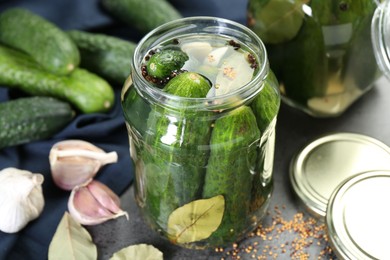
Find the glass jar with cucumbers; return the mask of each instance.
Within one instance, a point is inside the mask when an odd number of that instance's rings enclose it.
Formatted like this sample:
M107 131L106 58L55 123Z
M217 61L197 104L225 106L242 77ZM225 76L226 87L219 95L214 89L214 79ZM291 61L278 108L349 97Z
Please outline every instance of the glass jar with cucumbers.
M123 87L121 99L123 111L130 142L130 154L134 164L136 177L135 190L136 200L148 224L156 231L173 243L188 248L212 248L237 241L255 229L266 212L272 192L272 176L276 120L280 104L280 97L277 80L269 67L266 49L259 37L246 27L235 22L215 17L189 17L167 23L150 32L139 42L134 55L132 73Z
M248 27L261 37L267 48L271 67L280 82L280 91L284 102L292 106L298 108L315 117L335 117L341 114L370 89L381 75L378 68L371 39L371 22L374 12L381 1L369 0L248 0Z

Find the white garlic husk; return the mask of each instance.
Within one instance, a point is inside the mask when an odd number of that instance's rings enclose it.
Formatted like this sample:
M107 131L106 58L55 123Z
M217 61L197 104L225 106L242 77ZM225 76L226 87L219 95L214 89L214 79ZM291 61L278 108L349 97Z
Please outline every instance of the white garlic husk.
M108 220L117 218L124 215L128 220L128 214L120 208L120 199L111 189L101 182L94 180L90 180L90 181L80 186L75 187L72 191L68 201L68 209L71 216L78 222L83 225L94 225L102 223Z
M37 218L41 213L44 207L44 198L42 190L42 184L44 180L44 175L11 167L10 168L6 168L0 171L0 230L7 233L16 233L22 229L31 221Z
M65 190L71 190L78 185L80 185L93 178L101 167L107 164L117 162L118 158L116 151L107 153L94 145L88 142L80 140L64 140L56 143L50 150L49 159L53 180L57 186Z

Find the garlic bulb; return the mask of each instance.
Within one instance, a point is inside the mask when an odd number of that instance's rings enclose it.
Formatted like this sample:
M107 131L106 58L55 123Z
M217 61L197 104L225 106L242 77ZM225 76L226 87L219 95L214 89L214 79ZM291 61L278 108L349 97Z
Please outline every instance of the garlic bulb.
M25 170L22 170L10 167L0 171L0 230L7 233L14 233L19 231L25 227L30 221L38 217L42 212L44 205L44 200L41 183L42 184L44 180L43 174L35 174Z
M120 209L120 199L111 189L99 181L91 180L91 181L80 186L75 187L72 191L68 203L68 210L72 217L81 224L86 225L94 225L102 223L108 220L116 218L124 215L128 220L128 213Z
M116 152L105 153L103 150L88 142L80 140L64 140L66 141L61 141L55 144L50 151L49 158L53 180L57 186L65 190L72 190L75 186L83 184L93 178L101 167L107 164L117 162L118 157Z

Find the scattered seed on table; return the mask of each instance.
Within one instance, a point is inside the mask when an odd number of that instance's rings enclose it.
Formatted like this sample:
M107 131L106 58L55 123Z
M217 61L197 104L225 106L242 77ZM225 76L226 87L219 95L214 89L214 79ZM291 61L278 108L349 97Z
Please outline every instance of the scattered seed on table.
M325 224L310 216L306 216L301 212L296 213L291 220L286 220L283 216L283 210L287 209L284 204L283 206L275 206L273 210L267 211L267 216L271 217L271 224L267 225L259 225L252 233L247 236L248 240L244 239L241 244L237 242L232 244L232 246L219 251L230 259L240 259L245 255L250 254L250 257L256 259L287 259L285 258L302 260L309 259L336 259L332 250L328 243L328 238L325 229ZM317 256L311 256L307 250L313 246L320 247L320 251ZM286 235L291 233L295 236L288 241L281 240L285 239ZM262 241L250 241L257 238Z

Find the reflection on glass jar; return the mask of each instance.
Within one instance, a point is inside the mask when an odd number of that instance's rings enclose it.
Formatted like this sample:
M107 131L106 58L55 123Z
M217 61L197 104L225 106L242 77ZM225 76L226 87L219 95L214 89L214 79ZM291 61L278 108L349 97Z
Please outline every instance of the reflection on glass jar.
M376 62L371 41L371 20L377 5L374 0L293 0L249 0L248 9L248 26L256 32L266 45L269 55L270 64L279 81L282 98L287 104L300 109L315 117L328 117L337 116L344 112L349 106L371 88L380 75Z
M122 106L130 141L130 154L135 166L136 182L136 200L150 226L173 243L190 248L205 248L225 245L242 238L256 227L267 209L272 191L272 173L276 119L280 103L277 80L269 68L265 47L257 36L247 28L234 22L218 18L194 17L183 19L166 24L147 35L139 44L135 52L131 77L125 83L122 93Z

